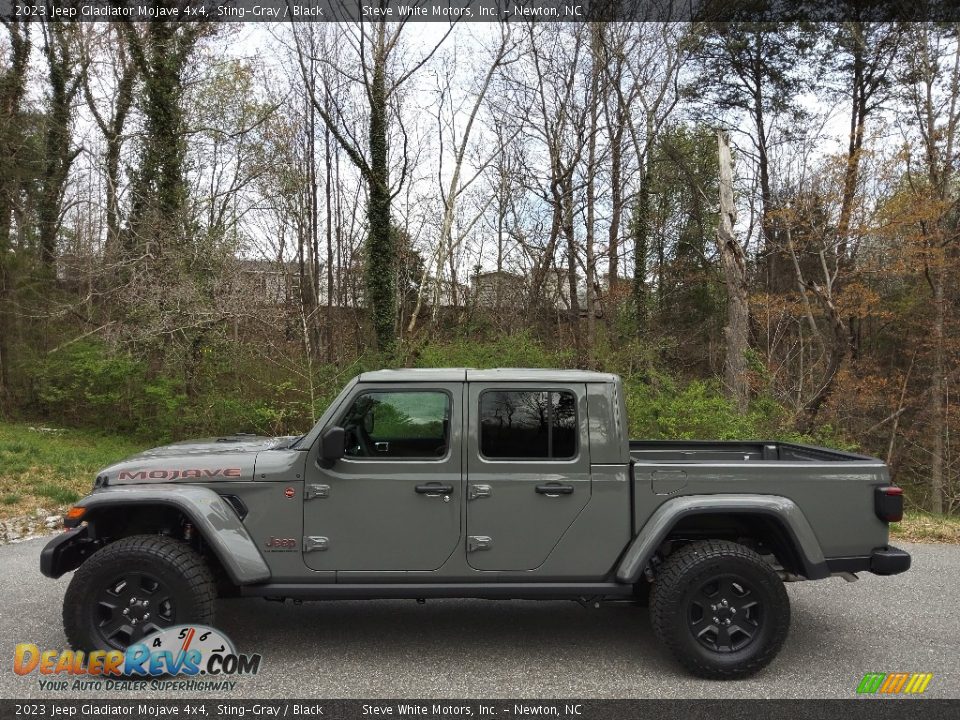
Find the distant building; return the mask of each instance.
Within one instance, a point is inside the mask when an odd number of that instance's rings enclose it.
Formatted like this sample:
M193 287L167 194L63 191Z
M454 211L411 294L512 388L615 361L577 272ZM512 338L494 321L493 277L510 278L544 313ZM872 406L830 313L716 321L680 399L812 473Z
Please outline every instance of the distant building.
M58 256L56 262L56 275L59 282L67 286L80 286L85 278L89 278L95 266L96 259L92 256L66 252Z
M480 308L498 308L507 305L515 306L526 290L524 277L504 271L494 271L484 273L478 273L473 277L472 290L472 297L476 306Z
M571 299L568 273L566 269L554 268L547 271L543 284L542 292L546 301L546 306L561 310L569 310L571 307Z
M297 264L292 262L280 262L264 260L247 260L239 260L239 269L240 281L246 295L256 304L263 306L281 306L297 298L299 293L299 274Z
M504 271L492 271L478 274L473 277L473 289L472 296L477 307L484 308L521 307L527 303L530 282L528 277ZM541 302L540 306L560 310L570 309L570 291L567 271L559 268L552 268L546 272L540 288Z

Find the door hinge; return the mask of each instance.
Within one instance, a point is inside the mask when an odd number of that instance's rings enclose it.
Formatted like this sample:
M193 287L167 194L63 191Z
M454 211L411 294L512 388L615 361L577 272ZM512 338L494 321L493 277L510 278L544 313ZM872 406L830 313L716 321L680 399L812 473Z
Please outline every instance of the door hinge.
M326 498L329 496L330 486L325 484L311 484L306 487L304 494L304 500L307 501L317 498Z
M304 536L303 541L303 552L326 551L329 547L329 538L322 536Z
M468 490L468 500L474 500L474 499L490 497L492 492L491 486L486 484L470 484Z
M492 539L488 536L468 536L467 541L467 552L472 552L491 549L493 544Z

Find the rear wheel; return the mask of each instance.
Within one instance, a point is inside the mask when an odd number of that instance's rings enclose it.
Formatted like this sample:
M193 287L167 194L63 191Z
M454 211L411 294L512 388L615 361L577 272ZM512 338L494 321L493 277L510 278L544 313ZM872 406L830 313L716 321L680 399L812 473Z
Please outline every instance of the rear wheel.
M688 545L669 556L660 567L651 591L650 610L654 633L691 673L707 678L730 679L749 676L766 666L778 653L788 633L790 618L789 600L784 585L772 567L756 553L742 545L728 541L712 540Z
M63 614L64 627L68 641L73 648L88 651L96 649L124 649L151 633L171 626L189 623L212 624L216 592L214 580L203 558L183 542L160 535L143 535L123 538L97 551L77 570L65 594Z

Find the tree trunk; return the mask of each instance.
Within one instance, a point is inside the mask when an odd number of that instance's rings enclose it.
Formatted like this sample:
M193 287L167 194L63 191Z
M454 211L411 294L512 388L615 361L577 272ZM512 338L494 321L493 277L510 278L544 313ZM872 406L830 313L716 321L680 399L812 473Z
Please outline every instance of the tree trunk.
M193 25L163 22L147 24L144 36L140 37L132 24L123 26L133 60L144 83L143 99L144 137L138 167L131 185L131 209L127 231L124 236L124 250L137 255L145 253L159 258L167 247L173 252L187 243L191 235L187 216L188 204L188 190L185 172L186 148L186 113L182 101L184 88L183 76L187 61L202 28L200 23Z
M647 287L646 283L647 267L647 257L649 249L650 184L651 180L648 164L643 170L637 201L631 223L631 232L634 243L634 262L633 285L632 291L635 316L635 329L637 338L641 340L647 329Z
M595 221L596 138L599 130L598 115L598 105L600 101L600 59L603 36L603 24L591 24L592 54L590 108L590 122L587 159L586 208L585 270L587 325L587 351L589 363L593 362L594 347L596 342L596 294Z
M621 174L622 170L622 127L616 130L611 139L611 163L610 167L611 179L611 215L608 238L609 257L608 262L608 294L614 292L618 277L619 267L619 239L623 208L623 195Z
M767 286L768 290L783 290L786 286L782 284L783 269L781 265L781 255L777 247L773 221L774 210L770 174L770 165L766 123L764 87L765 80L759 55L764 52L760 34L754 33L753 38L755 45L753 50L754 54L753 73L749 80L753 90L753 102L752 113L757 135L757 157L761 202L760 224L763 244L759 254L765 259Z
M308 97L306 102L308 134L306 151L308 183L307 213L308 219L305 254L303 247L304 237L300 238L301 250L299 256L301 285L300 290L305 338L308 345L309 362L320 355L321 340L318 315L319 297L319 184L317 168L316 109ZM308 81L311 85L311 98L315 90L316 74L312 65Z
M11 258L10 247L11 224L14 212L17 187L16 170L21 143L19 130L22 126L20 119L21 106L25 90L28 64L31 48L28 26L18 21L10 21L6 26L9 33L9 65L0 75L0 410L2 410L9 383L10 347L16 344L6 306L12 290L14 280L8 267Z
M932 332L933 354L933 376L931 380L930 412L931 420L932 446L930 488L931 486L930 508L933 513L942 514L944 509L943 499L945 483L944 469L945 439L947 420L945 376L945 356L944 339L946 307L944 292L946 277L945 263L941 262L940 266L937 270L933 288L934 318Z
M114 53L115 73L118 77L117 84L109 116L105 117L99 110L88 77L84 76L82 83L88 109L103 135L106 146L104 153L104 168L106 177L105 204L107 231L104 254L111 262L120 252L121 212L119 200L120 167L121 155L124 140L123 133L132 104L137 74L137 67L130 59L123 33L111 25L104 32L104 39L110 41L115 47ZM84 63L89 64L89 56L84 56Z
M830 341L827 348L828 358L825 379L820 388L805 406L803 421L800 426L800 431L809 432L813 429L817 417L824 404L834 391L838 374L850 350L850 333L833 299L832 291L824 291L812 285L807 285L812 291L831 328Z
M76 154L71 147L71 121L74 97L79 87L81 70L75 59L71 26L60 23L51 23L45 26L44 54L47 60L49 100L45 120L46 126L43 167L38 198L38 231L42 262L51 277L55 276L56 248L64 196L70 169Z
M749 346L749 309L745 257L743 249L734 233L736 214L733 190L732 157L727 136L721 131L718 135L720 217L716 237L727 294L727 324L724 330L726 342L725 381L727 394L739 411L744 412L749 404L749 389L746 356Z
M561 197L562 229L567 244L567 279L569 298L569 309L570 325L577 357L578 363L582 362L582 341L580 325L580 310L578 294L578 283L577 262L578 250L575 237L574 218L574 207L573 178L571 173L567 173L561 181L562 193Z
M324 137L326 174L325 183L326 231L326 276L327 282L325 328L325 338L326 358L328 363L334 362L333 353L334 337L333 333L334 321L334 262L333 215L332 198L333 186L330 133L329 128L325 128Z
M377 45L374 51L371 83L369 89L370 114L369 125L370 167L369 185L367 262L366 281L367 303L370 309L378 350L386 352L393 351L396 339L396 305L394 277L396 252L390 227L391 215L391 201L389 183L387 127L388 123L387 113L385 25L381 23L377 29Z

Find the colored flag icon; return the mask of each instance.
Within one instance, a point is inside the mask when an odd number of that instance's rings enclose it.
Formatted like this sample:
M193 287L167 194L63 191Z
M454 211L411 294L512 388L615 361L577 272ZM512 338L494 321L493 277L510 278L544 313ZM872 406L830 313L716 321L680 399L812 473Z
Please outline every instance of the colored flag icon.
M901 672L897 673L868 673L863 676L856 690L857 694L920 694L926 690L933 677L933 673L910 673Z

